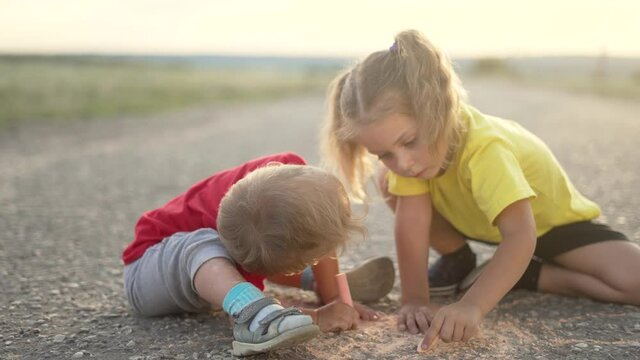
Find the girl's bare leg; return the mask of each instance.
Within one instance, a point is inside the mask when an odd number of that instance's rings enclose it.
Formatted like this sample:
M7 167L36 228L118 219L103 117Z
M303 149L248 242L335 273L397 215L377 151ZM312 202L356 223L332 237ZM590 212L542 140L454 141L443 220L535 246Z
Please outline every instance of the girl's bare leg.
M540 291L571 296L589 297L600 301L640 305L640 251L640 246L629 241L616 241L612 240L589 245L575 249L560 255L553 260L558 264L543 264L540 275L538 286Z

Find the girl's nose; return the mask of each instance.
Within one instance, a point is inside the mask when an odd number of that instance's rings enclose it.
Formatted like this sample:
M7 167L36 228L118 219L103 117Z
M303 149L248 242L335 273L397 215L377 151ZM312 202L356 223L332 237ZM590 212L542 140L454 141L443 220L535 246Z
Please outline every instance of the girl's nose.
M404 174L408 174L412 173L415 162L409 154L405 153L399 156L399 166L401 170Z

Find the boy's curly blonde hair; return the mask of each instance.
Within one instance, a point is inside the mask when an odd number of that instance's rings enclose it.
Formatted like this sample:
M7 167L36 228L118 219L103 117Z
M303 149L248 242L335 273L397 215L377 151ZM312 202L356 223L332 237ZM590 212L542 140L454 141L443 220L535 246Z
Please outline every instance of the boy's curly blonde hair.
M402 114L414 119L430 145L434 148L442 141L449 143L450 151L455 151L461 143L464 131L464 124L459 117L459 102L466 95L448 58L419 32L414 30L407 30L396 35L394 43L389 49L372 53L361 62L337 77L329 87L329 110L322 136L324 159L324 165L333 171L342 175L352 195L359 200L364 200L367 196L365 188L366 178L372 173L372 161L365 148L354 141L359 129L394 114Z
M305 267L334 252L343 250L352 233L364 235L365 231L359 220L353 217L347 192L338 178L321 169L305 165L279 165L263 167L252 172L232 186L222 200L217 219L218 231L225 246L233 259L248 271L268 275L292 273L302 271Z

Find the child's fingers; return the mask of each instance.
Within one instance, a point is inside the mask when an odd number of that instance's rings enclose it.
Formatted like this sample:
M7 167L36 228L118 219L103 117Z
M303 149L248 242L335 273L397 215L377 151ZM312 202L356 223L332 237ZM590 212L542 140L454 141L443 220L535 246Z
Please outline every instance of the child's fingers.
M356 310L352 308L351 315L351 329L357 329L359 324L360 314Z
M416 324L415 317L415 313L410 313L406 315L406 318L407 322L406 323L409 333L414 334L420 333L419 332L419 330Z
M421 345L422 350L427 350L434 344L438 337L444 320L444 318L439 312L435 317L426 333Z
M380 314L376 311L368 307L358 303L354 303L354 307L358 312L360 315L360 319L367 321L374 321L379 319L380 318Z
M465 331L465 326L462 324L456 324L454 327L453 335L452 337L452 341L456 341L457 342L462 341Z
M361 318L362 320L371 321L375 321L379 319L380 317L378 313L375 311L369 310L364 313L361 313Z
M420 311L425 314L426 318L429 323L430 324L433 319L435 315L436 311L431 309L431 308L425 306L421 306L423 307L420 307Z
M445 319L443 323L439 333L439 337L444 341L442 342L448 343L452 341L453 334L455 325L455 322L448 319Z
M466 327L464 333L464 335L462 341L466 341L465 342L472 338L475 334L476 332L476 328Z
M418 312L415 316L416 322L421 333L425 333L429 327L429 323L426 315L422 312Z
M406 329L406 318L405 314L400 313L397 317L397 327L398 331L404 332Z

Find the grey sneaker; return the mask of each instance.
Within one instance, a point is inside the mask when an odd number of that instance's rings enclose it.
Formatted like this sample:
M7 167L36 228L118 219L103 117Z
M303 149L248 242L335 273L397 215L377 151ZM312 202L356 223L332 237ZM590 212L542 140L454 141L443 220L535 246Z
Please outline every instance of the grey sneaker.
M360 302L371 302L376 301L385 296L390 292L394 284L395 276L395 272L393 262L389 257L376 257L367 260L346 272L347 279L353 300Z
M448 296L456 293L460 284L472 271L476 266L476 257L467 243L463 247L453 253L443 255L430 267L428 271L430 295L437 296Z
M256 315L260 310L266 306L273 304L280 304L277 300L271 297L266 297L250 304L237 314L233 316L234 321L233 332L234 340L232 344L233 351L233 355L238 356L244 356L266 352L285 347L296 345L306 341L316 336L320 333L319 327L313 324L311 317L304 315L300 310L293 308L288 308L272 312L263 319L259 321L259 327L254 331L250 331L249 326ZM277 329L286 316L302 316L308 317L308 321L293 329L281 332Z
M458 289L461 291L465 291L469 289L475 282L480 276L485 267L489 262L489 260L486 260L486 261L474 268L460 283Z

